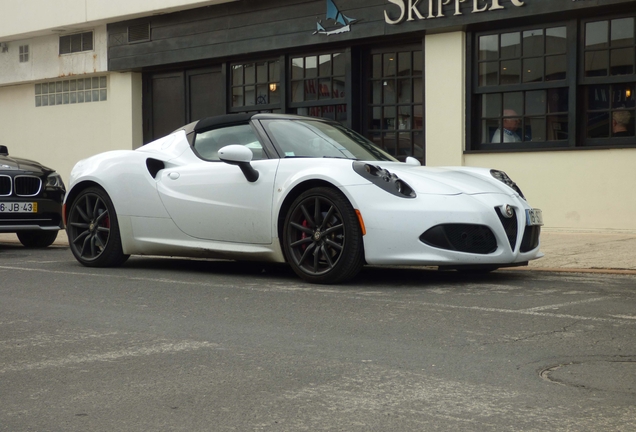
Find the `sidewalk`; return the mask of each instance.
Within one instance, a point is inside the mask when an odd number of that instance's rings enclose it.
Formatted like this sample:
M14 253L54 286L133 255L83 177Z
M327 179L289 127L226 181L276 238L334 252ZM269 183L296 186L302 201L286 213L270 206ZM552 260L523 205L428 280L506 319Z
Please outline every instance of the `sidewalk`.
M625 274L631 274L636 275L636 231L573 231L545 228L541 234L541 249L545 256L540 259L531 261L527 267L514 267L509 270L523 270L573 272L583 272ZM0 234L0 245L4 243L19 243L16 234ZM68 247L66 233L61 231L53 246L60 247Z

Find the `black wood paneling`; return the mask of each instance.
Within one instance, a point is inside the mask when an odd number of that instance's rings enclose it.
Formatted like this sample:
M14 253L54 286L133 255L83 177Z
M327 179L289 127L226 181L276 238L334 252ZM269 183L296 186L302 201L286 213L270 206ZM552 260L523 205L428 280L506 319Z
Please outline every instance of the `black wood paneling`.
M474 2L470 0L459 3L461 15L455 15L455 1L444 7L444 17L430 19L407 21L397 25L390 25L385 22L385 10L393 19L399 15L399 8L386 0L333 0L344 14L358 20L348 32L329 36L313 33L318 19L325 21L326 0L242 0L235 2L117 23L108 25L109 41L109 70L126 70L213 59L221 60L236 56L257 54L335 43L367 43L383 39L388 36L417 37L429 31L446 31L466 29L471 26L502 25L521 25L531 19L540 20L553 13L562 17L582 13L603 13L617 7L634 7L636 0L525 0L525 6L517 7L508 0L499 0L504 9L472 14ZM126 37L128 26L149 21L151 30L151 41L129 44ZM422 0L418 6L423 15L427 16L428 0ZM491 4L492 0L477 0L480 7Z

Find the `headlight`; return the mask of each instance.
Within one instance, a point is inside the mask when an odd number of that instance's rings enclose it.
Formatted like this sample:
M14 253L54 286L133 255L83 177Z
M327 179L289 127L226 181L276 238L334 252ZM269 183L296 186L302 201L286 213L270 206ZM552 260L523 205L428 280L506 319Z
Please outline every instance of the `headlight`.
M505 184L511 188L516 192L525 200L525 197L520 189L516 184L505 172L497 170L491 170L490 172L493 177L498 180Z
M377 186L390 193L397 196L407 198L415 198L416 195L413 189L405 182L392 173L387 170L377 166L362 162L353 162L353 167L354 171Z
M48 176L46 180L46 187L48 188L65 189L65 186L61 177L58 173L54 172L49 175Z

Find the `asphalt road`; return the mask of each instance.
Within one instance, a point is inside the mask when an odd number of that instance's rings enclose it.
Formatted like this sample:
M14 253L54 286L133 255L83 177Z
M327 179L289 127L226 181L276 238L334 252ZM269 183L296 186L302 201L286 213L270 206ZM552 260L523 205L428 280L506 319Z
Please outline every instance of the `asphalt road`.
M65 246L32 251L15 244L0 244L0 431L528 431L636 431L636 276L565 274L524 271L499 271L479 278L422 269L368 268L351 284L336 286L307 285L284 267L229 262L133 257L120 269L93 269L80 266Z

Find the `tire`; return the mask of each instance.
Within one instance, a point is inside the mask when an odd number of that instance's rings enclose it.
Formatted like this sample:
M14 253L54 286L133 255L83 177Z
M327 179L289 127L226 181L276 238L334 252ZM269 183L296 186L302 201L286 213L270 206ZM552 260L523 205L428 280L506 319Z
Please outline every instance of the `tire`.
M283 233L283 246L286 257L294 272L306 281L313 283L327 284L347 281L357 275L364 263L363 239L358 218L351 204L339 191L326 187L318 187L302 193L292 204L285 218Z
M57 230L53 231L20 231L16 233L18 238L22 245L28 248L45 248L51 245L56 239L58 234Z
M70 249L77 260L82 264L89 267L112 267L122 265L130 256L123 253L117 217L114 207L107 193L101 188L93 187L85 190L74 200L70 208L67 224L67 231Z

